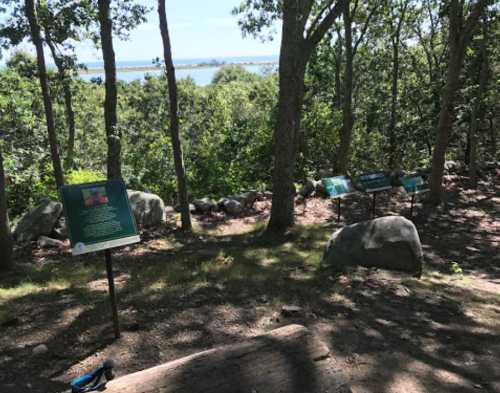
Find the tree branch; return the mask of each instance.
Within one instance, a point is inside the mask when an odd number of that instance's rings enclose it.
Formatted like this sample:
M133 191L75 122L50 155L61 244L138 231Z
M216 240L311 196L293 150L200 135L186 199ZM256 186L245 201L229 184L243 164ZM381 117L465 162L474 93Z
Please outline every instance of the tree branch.
M353 48L353 57L355 56L357 51L358 47L362 41L367 31L371 19L375 13L375 12L378 8L380 4L378 2L370 11L370 12L366 19L362 29L360 35L356 41Z
M306 49L311 50L319 43L326 33L331 27L335 21L340 15L342 13L342 9L346 0L338 0L335 5L318 25L316 29L310 31L305 40Z

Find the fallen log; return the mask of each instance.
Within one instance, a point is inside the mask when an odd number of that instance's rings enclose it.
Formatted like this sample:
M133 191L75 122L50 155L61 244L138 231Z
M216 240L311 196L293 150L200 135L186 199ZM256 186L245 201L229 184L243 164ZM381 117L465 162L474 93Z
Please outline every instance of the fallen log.
M302 325L288 325L244 342L225 346L198 353L151 368L121 377L108 383L105 392L111 393L283 393L352 393L343 374L336 366L334 360L330 355L327 346Z

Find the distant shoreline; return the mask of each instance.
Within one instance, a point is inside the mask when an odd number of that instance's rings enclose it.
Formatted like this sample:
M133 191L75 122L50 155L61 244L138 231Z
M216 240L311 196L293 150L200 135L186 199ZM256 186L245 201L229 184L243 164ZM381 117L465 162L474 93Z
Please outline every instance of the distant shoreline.
M279 63L276 61L258 61L236 62L221 62L213 61L213 62L193 64L181 64L174 66L178 70L192 69L215 68L230 65L253 66L262 66L275 65ZM116 71L121 73L126 72L140 72L157 71L161 71L161 66L148 65L146 66L133 66L117 67ZM79 74L81 75L104 74L104 67L92 67L94 68L83 69L79 70Z

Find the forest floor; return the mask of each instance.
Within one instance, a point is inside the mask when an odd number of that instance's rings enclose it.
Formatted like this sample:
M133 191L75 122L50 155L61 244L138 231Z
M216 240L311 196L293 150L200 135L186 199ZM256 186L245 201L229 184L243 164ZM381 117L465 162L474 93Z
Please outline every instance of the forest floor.
M500 176L481 183L478 191L463 190L458 183L448 183L447 203L435 211L418 204L414 219L424 247L425 267L422 279L377 270L360 268L347 274L333 276L318 267L327 239L340 226L369 218L370 198L355 194L342 203L342 221L337 224L335 206L328 200L315 198L297 207L297 227L279 242L259 236L269 214L270 201L258 202L252 211L239 219L227 219L220 214L196 219L196 236L185 237L173 231L173 222L158 231L143 233L143 243L114 252L119 311L123 332L120 340L113 340L103 255L71 257L68 251L30 249L17 252L17 270L0 281L0 393L66 392L71 379L95 367L107 357L112 357L118 362L117 373L122 375L223 344L236 342L290 323L301 323L321 336L348 377L354 392L500 392ZM377 200L377 215L408 214L408 197L396 190L392 195L380 193ZM282 305L302 306L303 312L294 318L283 317L280 312ZM33 347L44 343L49 351L33 356Z

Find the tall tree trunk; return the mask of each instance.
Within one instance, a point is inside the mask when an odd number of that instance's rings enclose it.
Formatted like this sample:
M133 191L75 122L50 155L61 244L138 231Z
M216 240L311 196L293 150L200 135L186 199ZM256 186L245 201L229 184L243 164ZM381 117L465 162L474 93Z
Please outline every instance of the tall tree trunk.
M429 198L431 203L437 204L441 202L442 198L442 181L444 170L445 156L448 145L454 119L454 110L455 96L459 86L459 79L464 59L465 49L469 43L472 36L473 30L485 6L485 1L480 0L474 5L466 22L464 22L463 11L463 2L456 0L451 0L449 7L449 33L448 37L449 53L447 70L446 83L442 93L437 136L433 153L432 164L432 170L430 180L430 193Z
M292 12L288 13L284 12L282 40L280 52L279 73L279 91L278 122L274 136L274 155L273 194L271 215L268 227L268 232L281 233L294 224L294 178L296 162L297 147L301 116L301 112L304 94L304 86L305 70L307 61L302 46L302 34Z
M71 89L71 80L68 76L62 60L57 53L55 45L51 39L48 31L45 32L47 45L48 45L57 68L58 72L58 77L63 90L65 107L65 114L68 131L68 135L67 148L65 160L65 166L66 170L73 169L74 165L75 129L75 114L73 108L73 97Z
M187 191L187 184L181 143L179 135L178 100L177 88L175 70L172 57L171 44L169 34L165 5L165 0L158 0L158 10L161 34L163 43L164 53L164 59L166 68L168 84L170 119L170 130L174 159L177 181L178 194L181 211L182 230L186 231L191 231L192 227L189 206Z
M40 28L34 3L34 0L25 0L25 13L30 25L31 37L36 49L38 70L40 84L43 96L44 105L50 149L56 185L59 188L64 185L64 178L60 159L52 104L44 54L43 45L40 32Z
M470 141L469 162L469 187L475 189L478 181L477 174L477 159L478 137L478 131L480 122L483 120L484 114L484 110L483 99L486 92L489 74L489 65L487 49L487 38L488 34L487 29L487 20L483 20L483 36L481 44L479 59L480 68L479 69L479 83L476 100L473 106L469 137Z
M349 167L352 133L354 121L352 106L353 76L353 60L354 56L353 51L352 28L352 21L350 9L350 1L345 1L343 13L345 42L345 62L344 83L343 106L343 123L340 136L340 143L339 150L337 154L337 170L339 174L345 174Z
M399 37L393 41L392 45L393 53L392 82L391 85L391 112L389 128L389 169L395 169L394 167L396 160L396 137L395 132L396 124L398 92L399 66Z
M105 73L105 102L104 107L105 125L108 149L107 154L107 175L109 179L116 178L121 178L121 133L117 125L117 95L116 72L115 55L113 47L112 34L112 22L110 14L110 6L111 0L98 0L100 29L100 33Z
M13 264L12 256L13 248L13 243L9 223L7 204L6 191L5 176L3 164L3 154L0 144L0 271L10 269Z
M490 148L490 152L491 158L493 161L497 161L497 130L495 126L496 121L495 119L495 115L493 114L492 116L488 118L489 124Z

